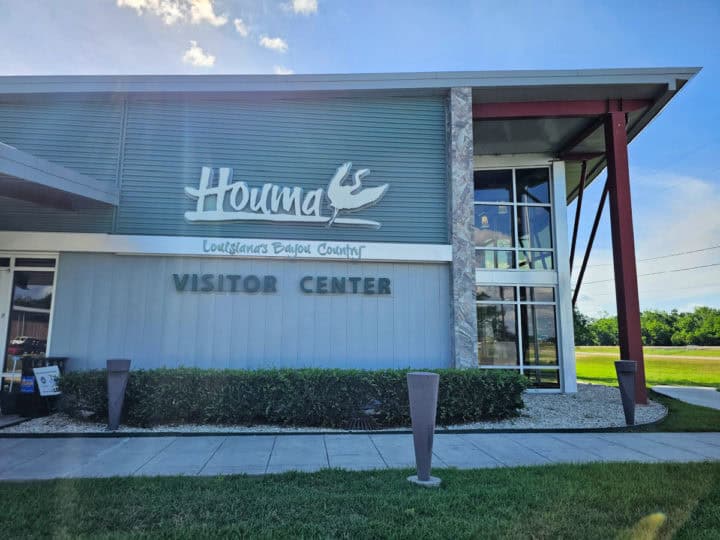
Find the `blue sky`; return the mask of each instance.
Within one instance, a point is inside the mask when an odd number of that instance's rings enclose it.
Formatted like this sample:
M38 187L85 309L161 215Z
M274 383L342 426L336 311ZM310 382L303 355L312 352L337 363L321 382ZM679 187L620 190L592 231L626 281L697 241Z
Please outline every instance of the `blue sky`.
M720 37L720 1L701 2L638 1L566 2L331 0L0 0L1 20L0 73L5 74L302 73L691 66L703 66L703 71L631 145L630 152L638 259L645 259L720 245L720 162L716 157L720 148ZM696 305L720 306L720 248L639 262L639 274L668 272L639 278L642 308L689 309ZM604 217L580 299L579 308L594 315L614 309L610 252L608 216ZM600 178L588 190L578 249L583 250L602 182ZM678 272L666 271L719 263L705 268Z

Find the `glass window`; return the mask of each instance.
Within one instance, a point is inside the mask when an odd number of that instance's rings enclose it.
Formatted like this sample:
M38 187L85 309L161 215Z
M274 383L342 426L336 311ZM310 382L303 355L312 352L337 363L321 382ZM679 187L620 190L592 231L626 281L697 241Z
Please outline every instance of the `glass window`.
M481 367L493 367L502 366L511 369L517 369L529 377L533 386L541 388L559 388L559 358L557 346L557 337L555 295L554 287L534 287L510 285L481 285L476 286L478 337L478 362Z
M56 263L55 259L39 258L17 258L15 261L15 266L18 267L46 268L54 268Z
M525 270L552 270L554 267L553 253L548 251L518 251L518 268Z
M474 177L475 202L512 202L513 198L513 171L509 169L507 170L497 170L475 171Z
M515 287L511 286L490 286L480 285L476 287L476 299L479 301L515 301L516 297L515 291Z
M514 251L496 250L475 250L475 263L476 268L489 269L511 269L516 268Z
M558 365L555 310L554 306L546 305L536 305L529 304L520 306L524 365Z
M512 207L508 205L475 205L474 211L475 213L473 235L475 246L480 247L514 247L514 240L513 221L511 211Z
M517 206L518 235L519 247L526 248L533 248L537 249L541 248L548 249L552 249L552 241L550 211L550 207Z
M550 201L550 170L546 168L475 171L475 194L473 239L476 251L476 269L487 269L554 270L552 219ZM491 250L503 249L498 254Z
M478 304L477 308L478 330L478 351L479 361L481 365L495 366L499 365L506 366L519 366L519 355L517 335L516 309L515 305L501 304Z
M520 302L554 302L555 299L554 294L554 289L551 287L520 287Z
M518 203L539 204L550 204L549 168L533 168L531 169L515 169L518 198Z
M524 373L529 380L531 387L536 388L556 389L560 387L559 375L559 371L555 370L546 370L535 369L531 370L525 370Z

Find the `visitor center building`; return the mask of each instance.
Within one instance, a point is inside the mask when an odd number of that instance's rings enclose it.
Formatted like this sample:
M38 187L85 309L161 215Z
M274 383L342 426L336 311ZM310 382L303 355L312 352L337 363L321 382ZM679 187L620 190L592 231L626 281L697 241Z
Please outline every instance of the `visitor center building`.
M622 354L642 362L627 152L627 146L697 72L696 68L643 69L264 76L76 76L0 77L0 343L5 378L13 377L12 355L31 352L68 358L67 370L103 369L108 358L131 358L133 368L185 367L254 369L277 367L362 368L481 368L519 370L539 391L576 391L570 264L581 265L573 234L568 232L568 203L582 196L583 188L607 169L602 202L610 206Z

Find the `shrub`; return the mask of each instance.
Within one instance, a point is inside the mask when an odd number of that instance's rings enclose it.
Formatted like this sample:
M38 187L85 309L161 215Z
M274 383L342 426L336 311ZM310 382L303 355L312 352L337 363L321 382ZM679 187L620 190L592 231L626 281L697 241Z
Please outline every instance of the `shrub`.
M126 393L123 422L130 425L145 426L192 423L227 424L271 424L344 428L352 426L354 420L371 418L376 427L408 426L410 422L405 370L274 369L270 370L209 370L181 368L131 371ZM437 422L442 425L501 419L515 415L523 405L521 394L527 382L518 372L496 371L444 369L434 371L440 374L440 383ZM60 402L61 410L74 417L106 422L107 415L106 371L69 372L59 381L63 396Z

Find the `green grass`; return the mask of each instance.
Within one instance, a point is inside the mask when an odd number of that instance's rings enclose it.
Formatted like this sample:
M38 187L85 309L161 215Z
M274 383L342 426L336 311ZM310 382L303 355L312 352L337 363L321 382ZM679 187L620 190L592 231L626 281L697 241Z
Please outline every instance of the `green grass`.
M64 480L0 484L0 495L3 505L2 529L4 538L53 536L59 538L135 538L148 537L185 538L231 537L330 538L630 538L648 530L648 516L661 511L667 518L659 530L659 538L720 538L720 463L697 463L693 464L599 464L460 471L437 470L444 483L438 491L414 487L405 480L410 471L292 473L259 477L238 476L207 478L139 478Z
M711 358L716 358L720 359L720 347L716 348L709 348L689 349L682 347L663 348L655 347L643 347L645 355L691 356L701 356ZM575 351L582 352L595 352L619 354L619 348L616 346L578 346Z
M693 359L678 357L676 358L645 358L646 381L649 386L660 384L690 385L701 386L716 386L720 380L720 359ZM576 360L578 380L607 384L617 384L614 364L616 358L608 356L593 356L577 355Z
M720 410L717 410L685 403L650 391L649 394L650 399L664 404L668 409L668 415L661 423L647 426L641 426L635 429L635 431L670 432L714 432L720 430Z

